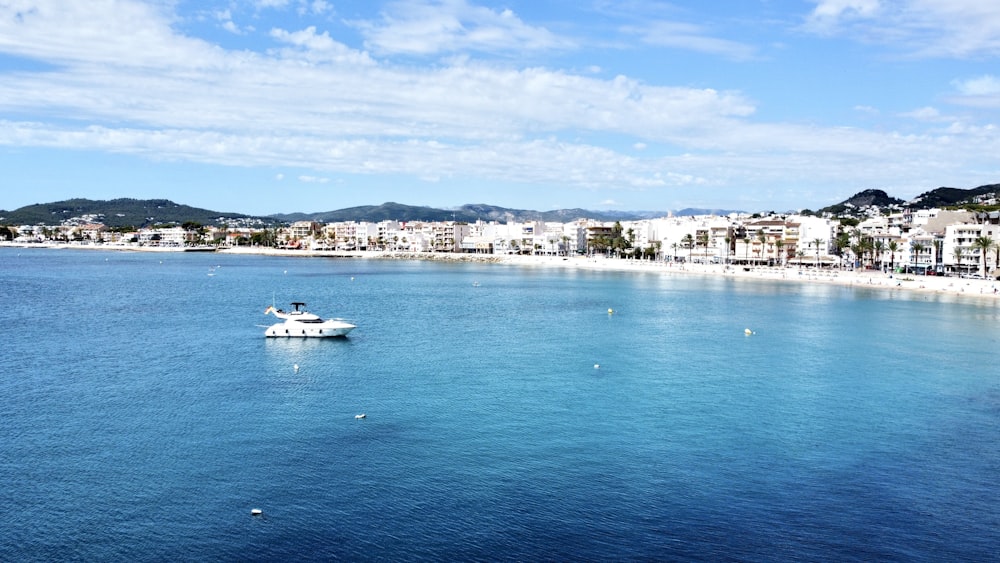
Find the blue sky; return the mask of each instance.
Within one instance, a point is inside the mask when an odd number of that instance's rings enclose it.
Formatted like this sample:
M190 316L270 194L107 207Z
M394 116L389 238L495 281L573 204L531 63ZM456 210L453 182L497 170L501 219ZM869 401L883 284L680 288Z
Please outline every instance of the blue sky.
M662 210L701 207L765 211L823 207L872 187L906 199L939 186L970 188L1000 180L1000 3L977 0L937 0L527 1L160 0L0 0L0 209L72 198L165 198L196 207L256 214L330 210L390 201L447 208L475 202L527 209Z

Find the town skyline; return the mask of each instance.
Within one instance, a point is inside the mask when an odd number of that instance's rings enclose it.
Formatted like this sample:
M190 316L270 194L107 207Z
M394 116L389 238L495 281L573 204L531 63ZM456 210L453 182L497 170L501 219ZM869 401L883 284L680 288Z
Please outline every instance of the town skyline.
M500 207L488 204L469 204L448 208L436 208L403 204L395 202L316 212L302 212L256 216L231 210L227 211L202 209L164 199L143 200L132 198L105 200L74 199L56 202L39 203L14 210L0 210L0 224L46 224L99 222L112 226L138 226L155 223L233 224L236 219L247 219L286 222L313 220L321 222L394 220L401 221L450 221L473 222L483 220L504 222L534 220L561 222L583 218L601 221L629 221L676 216L704 216L793 214L841 216L869 216L875 208L881 213L889 213L907 207L918 209L960 207L988 210L996 209L1000 193L1000 184L990 184L968 189L944 187L922 192L913 200L905 201L879 190L870 189L859 192L836 204L816 210L805 208L786 210L694 209L672 210L601 211L577 208L546 211Z

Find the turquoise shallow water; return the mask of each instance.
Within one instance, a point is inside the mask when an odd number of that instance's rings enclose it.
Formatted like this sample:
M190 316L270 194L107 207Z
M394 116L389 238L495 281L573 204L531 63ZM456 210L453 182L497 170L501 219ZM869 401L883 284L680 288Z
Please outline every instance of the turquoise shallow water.
M385 560L995 560L1000 549L1000 371L997 367L1000 308L973 302L947 301L870 289L472 264L0 249L3 335L0 386L0 560L312 559ZM315 313L352 319L359 326L348 339L299 341L263 339L264 309L274 298L279 305L303 299Z

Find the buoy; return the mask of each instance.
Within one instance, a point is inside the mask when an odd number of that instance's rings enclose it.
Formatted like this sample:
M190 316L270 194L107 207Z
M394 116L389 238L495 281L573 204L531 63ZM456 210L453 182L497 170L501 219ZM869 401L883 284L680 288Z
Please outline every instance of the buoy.
M611 308L608 309L608 314L610 315L614 313L614 310Z
M253 508L255 509L251 509L251 515L254 516L258 516L262 515L262 510L258 508Z
M360 414L355 415L355 419L364 419L366 418L366 414L364 413Z
M293 369L295 373L298 373L300 368L298 364L293 364Z
M594 369L600 369L600 364L594 364Z
M748 328L746 328L744 332L745 332L745 335L750 335L754 334L752 330Z

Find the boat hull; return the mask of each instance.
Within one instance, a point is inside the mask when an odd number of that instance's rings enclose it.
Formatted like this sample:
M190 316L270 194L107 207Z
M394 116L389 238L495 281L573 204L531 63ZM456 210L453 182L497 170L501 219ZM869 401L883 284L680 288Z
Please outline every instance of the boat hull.
M265 332L265 336L271 338L321 338L344 337L356 327L348 323L340 322L329 322L308 325L303 323L278 323L267 328Z

